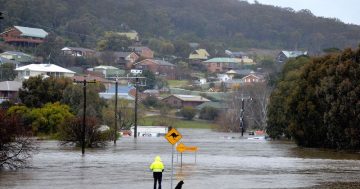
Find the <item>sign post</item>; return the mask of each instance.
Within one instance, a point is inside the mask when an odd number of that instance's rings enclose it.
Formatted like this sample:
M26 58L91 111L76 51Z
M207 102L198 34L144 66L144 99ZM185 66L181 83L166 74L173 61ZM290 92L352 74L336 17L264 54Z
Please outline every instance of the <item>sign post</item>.
M174 128L172 128L165 136L165 137L172 146L172 154L171 171L171 188L173 188L173 162L174 150L174 146L182 137L182 135Z

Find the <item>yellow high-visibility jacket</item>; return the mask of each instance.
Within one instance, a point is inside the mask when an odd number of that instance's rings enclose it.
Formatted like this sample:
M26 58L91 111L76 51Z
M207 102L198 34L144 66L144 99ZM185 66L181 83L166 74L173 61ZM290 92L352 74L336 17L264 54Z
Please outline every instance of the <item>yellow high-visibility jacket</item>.
M154 162L150 165L150 169L154 172L163 172L164 168L164 166L162 162L161 163L161 159L160 156L156 156Z

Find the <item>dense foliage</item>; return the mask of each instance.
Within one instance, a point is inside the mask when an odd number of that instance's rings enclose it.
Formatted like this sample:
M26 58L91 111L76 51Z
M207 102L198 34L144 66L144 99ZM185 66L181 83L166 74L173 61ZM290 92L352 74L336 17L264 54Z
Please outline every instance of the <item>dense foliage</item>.
M200 111L199 116L200 119L211 120L215 120L219 114L219 110L213 107L209 106L207 106L203 107Z
M0 110L0 168L15 168L25 166L29 157L31 157L32 153L36 148L33 140L28 137L30 137L29 133L26 129L22 124L20 117L16 114L8 115L5 110Z
M273 138L285 133L293 137L299 145L310 147L325 147L343 149L360 149L360 78L358 73L360 72L360 49L353 51L349 48L340 53L334 53L321 57L316 58L303 62L300 60L290 63L286 66L292 65L292 69L285 71L284 77L280 80L275 90L271 97L269 112L268 132ZM302 65L296 69L297 65Z
M208 49L212 55L224 48L244 48L248 47L269 48L305 48L315 52L325 48L336 47L341 48L356 45L360 38L360 26L347 25L335 19L331 19L315 17L309 10L301 10L297 12L291 9L259 4L251 4L245 1L231 0L123 0L106 0L102 1L92 0L66 0L62 1L52 0L38 0L34 1L22 0L11 1L7 0L0 0L0 10L6 10L5 18L0 24L1 31L10 26L17 25L42 28L48 31L64 37L64 44L73 46L77 45L94 48L106 31L125 31L133 29L139 32L142 37L144 43L154 45L160 44L159 50L164 52L174 52L181 56L182 49L187 51L184 42L200 42L202 46Z
M36 77L31 77L23 82L23 86L19 91L19 97L24 104L28 107L40 107L49 102L53 103L59 101L63 98L63 93L65 89L68 85L72 83L71 79L65 78L59 78L61 79L51 77L47 78L43 78L41 75Z
M191 120L195 117L196 113L196 109L192 108L194 107L188 106L183 107L180 111L180 115L186 119L187 120Z

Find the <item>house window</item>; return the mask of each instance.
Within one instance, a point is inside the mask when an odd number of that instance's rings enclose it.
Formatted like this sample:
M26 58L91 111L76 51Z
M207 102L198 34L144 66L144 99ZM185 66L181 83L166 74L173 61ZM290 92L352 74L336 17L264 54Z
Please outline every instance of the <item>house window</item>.
M30 76L30 71L25 71L25 76Z

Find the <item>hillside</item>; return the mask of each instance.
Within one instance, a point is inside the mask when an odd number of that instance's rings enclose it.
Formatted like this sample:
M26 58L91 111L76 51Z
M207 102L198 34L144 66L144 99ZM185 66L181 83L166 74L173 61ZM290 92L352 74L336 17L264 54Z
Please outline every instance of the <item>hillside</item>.
M18 25L33 27L39 27L68 39L70 44L88 47L95 47L97 41L104 31L123 31L129 29L134 29L140 33L146 45L146 39L154 38L172 40L184 40L188 42L199 42L219 49L226 48L258 48L273 49L277 48L290 49L304 49L319 53L322 49L333 47L341 48L358 45L360 41L360 26L343 24L340 20L315 17L310 11L304 10L296 12L292 10L259 4L250 4L246 1L226 0L116 0L65 0L61 1L55 0L0 0L0 10L5 10L7 14L4 20L0 22L0 31L4 30L7 26Z

